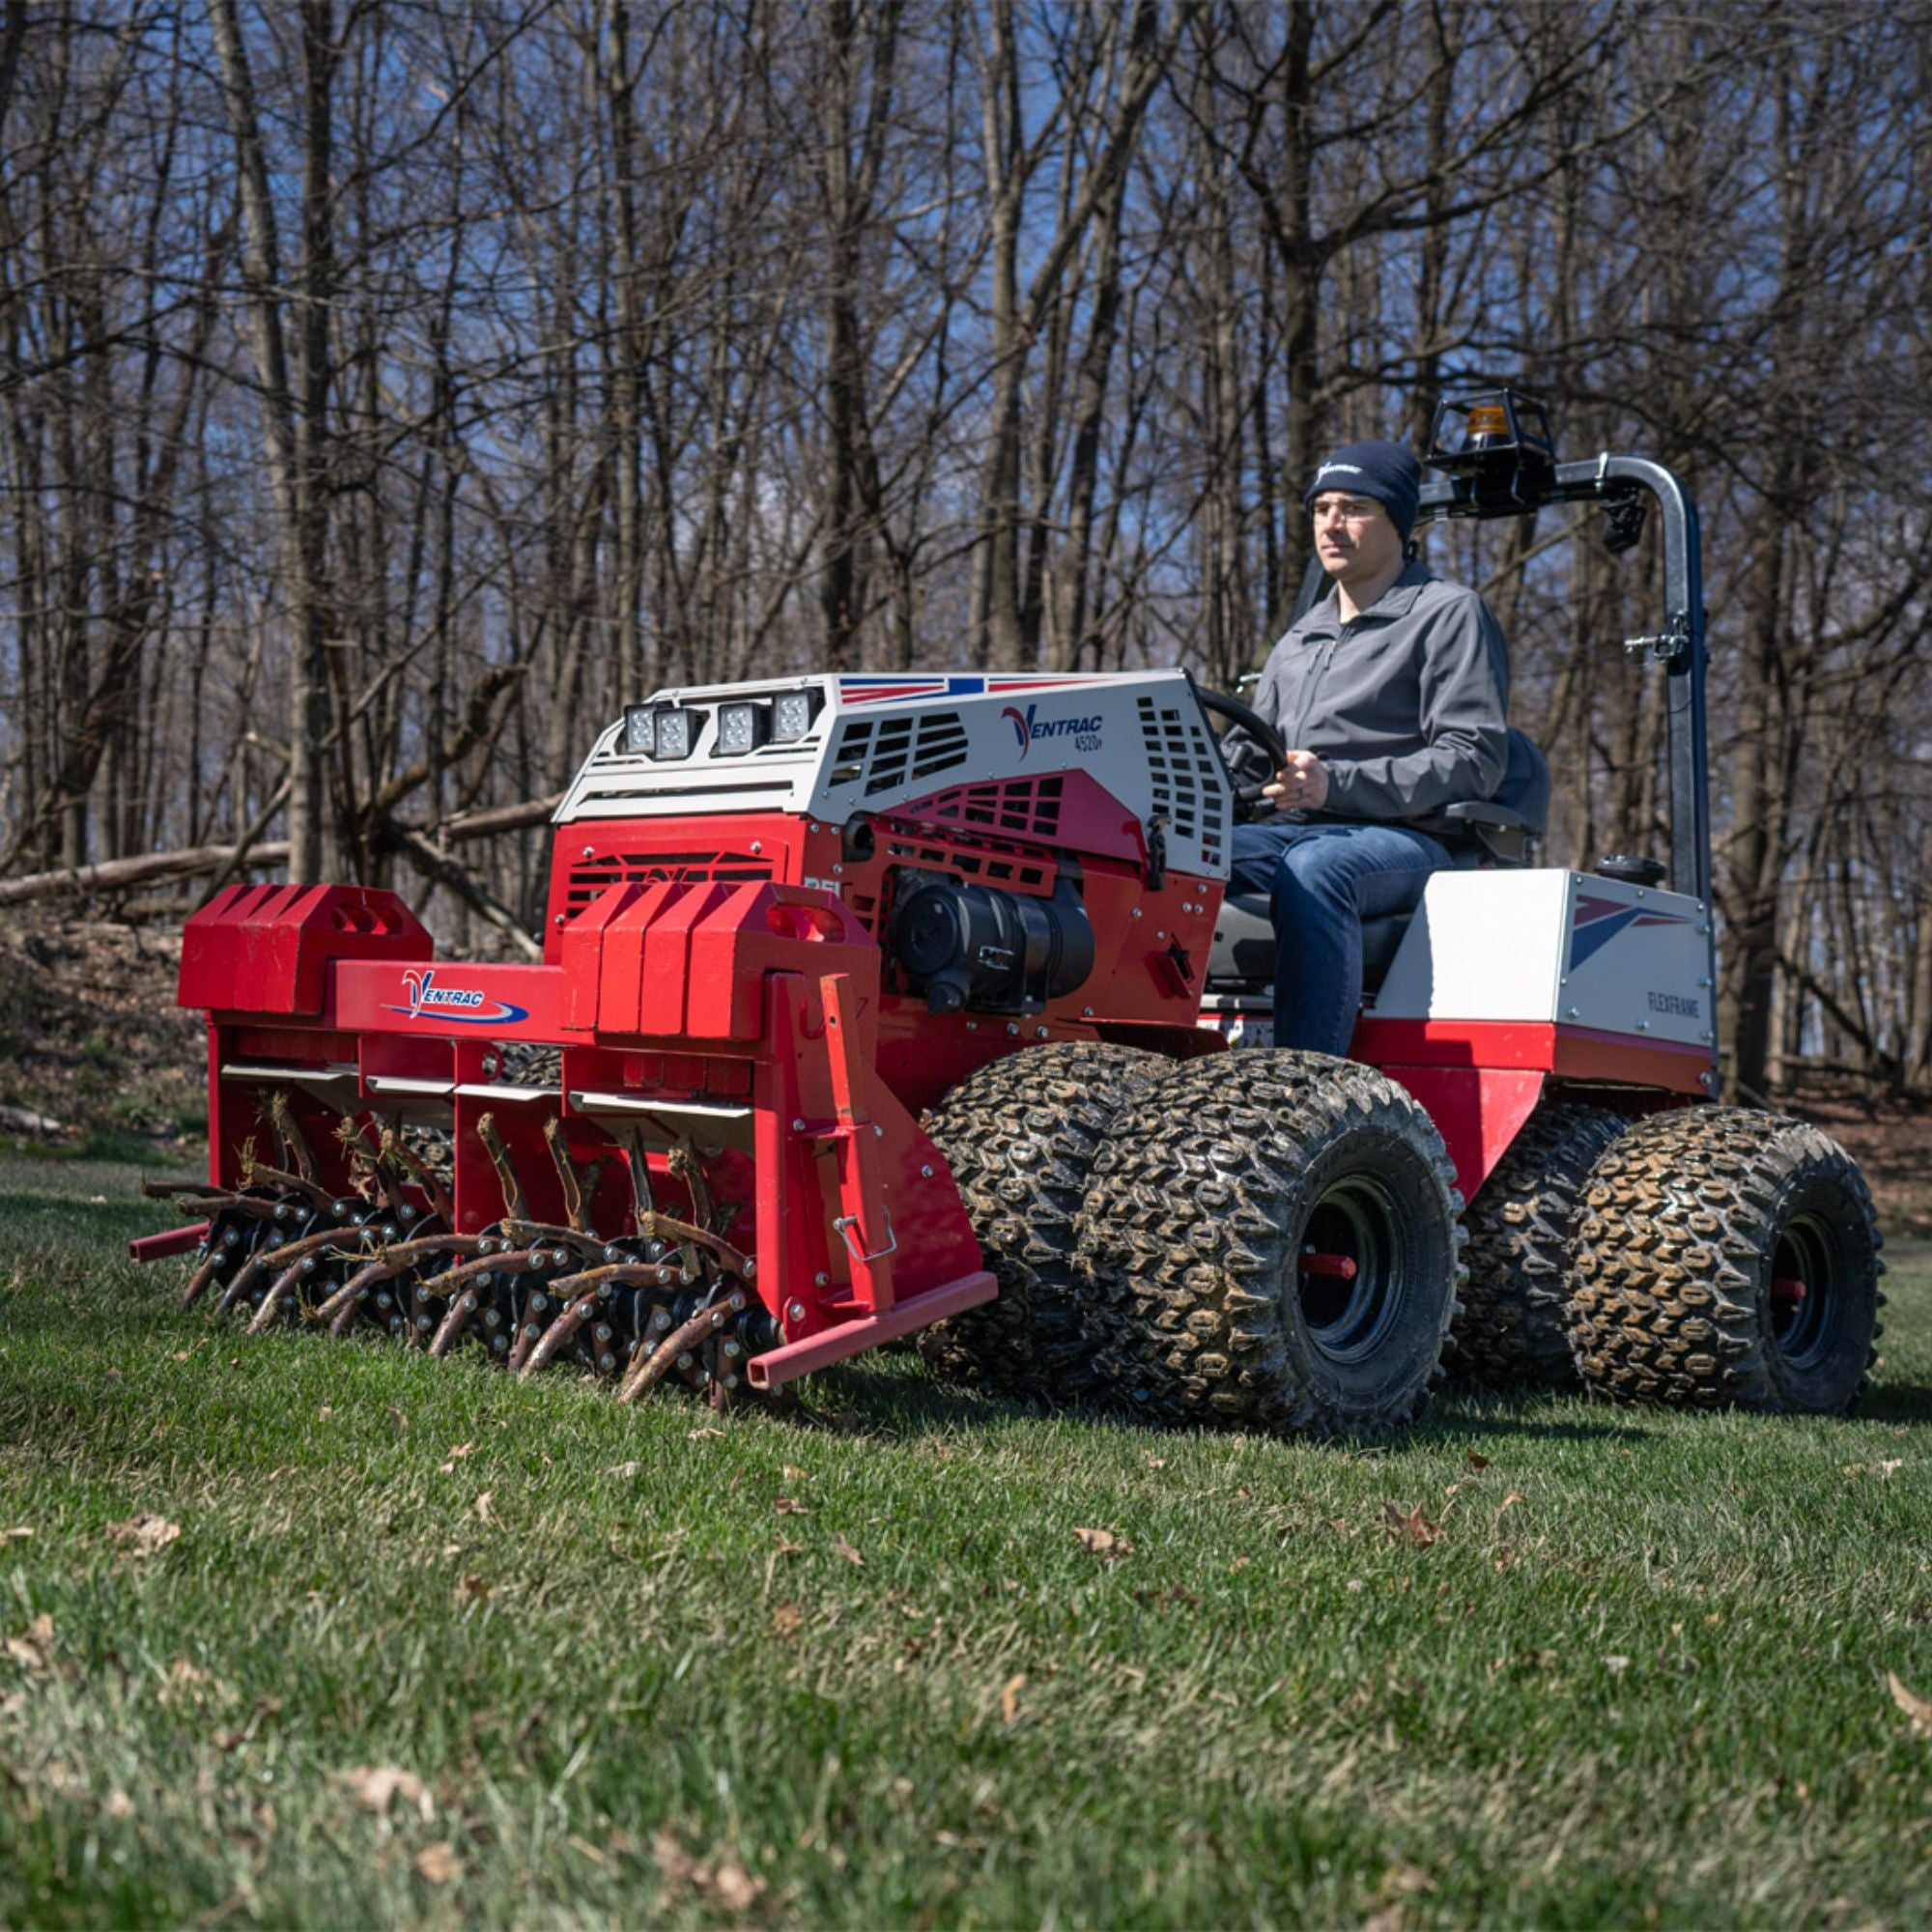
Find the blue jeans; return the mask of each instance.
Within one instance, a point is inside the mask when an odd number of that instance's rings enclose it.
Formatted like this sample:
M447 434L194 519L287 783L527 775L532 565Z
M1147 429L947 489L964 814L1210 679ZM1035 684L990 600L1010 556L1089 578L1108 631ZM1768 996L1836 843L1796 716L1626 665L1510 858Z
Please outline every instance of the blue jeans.
M1363 993L1363 918L1415 908L1430 875L1456 863L1446 845L1426 835L1395 823L1301 823L1284 816L1278 821L1235 826L1229 891L1268 894L1276 940L1275 1043L1339 1056L1347 1053Z

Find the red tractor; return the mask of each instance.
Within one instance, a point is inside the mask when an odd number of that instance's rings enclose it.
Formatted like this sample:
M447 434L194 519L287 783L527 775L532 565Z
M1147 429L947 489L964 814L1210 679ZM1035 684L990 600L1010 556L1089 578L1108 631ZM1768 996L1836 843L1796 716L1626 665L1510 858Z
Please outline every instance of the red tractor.
M1582 1382L1617 1399L1834 1412L1862 1387L1877 1331L1879 1235L1858 1168L1803 1122L1717 1105L1698 538L1693 507L1668 471L1634 458L1558 465L1538 407L1504 392L1439 416L1423 520L1601 504L1612 549L1630 548L1651 504L1662 514L1667 613L1658 635L1632 641L1668 679L1671 859L1606 858L1590 873L1535 866L1548 777L1523 739L1499 802L1453 808L1440 831L1481 848L1482 864L1435 876L1417 914L1370 927L1371 992L1347 1061L1267 1045L1273 935L1263 908L1224 895L1236 796L1209 718L1271 735L1247 708L1173 670L1093 676L835 674L661 693L604 731L558 810L541 965L438 962L427 931L393 894L349 887L230 887L187 923L179 997L209 1012L210 1182L179 1191L194 1225L133 1244L139 1258L196 1251L188 1292L250 1321L386 1333L438 1355L472 1347L524 1375L564 1358L614 1382L620 1401L681 1380L722 1407L902 1336L943 1373L1023 1393L1121 1401L1160 1419L1319 1433L1384 1429L1418 1413L1454 1337L1469 1369L1492 1381Z

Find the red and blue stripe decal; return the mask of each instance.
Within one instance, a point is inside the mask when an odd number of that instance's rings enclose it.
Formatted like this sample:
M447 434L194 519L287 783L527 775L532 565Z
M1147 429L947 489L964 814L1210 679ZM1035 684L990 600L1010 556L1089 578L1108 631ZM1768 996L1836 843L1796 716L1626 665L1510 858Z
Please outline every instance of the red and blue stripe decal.
M1690 924L1689 915L1658 912L1642 905L1578 894L1573 907L1568 970L1576 970L1620 933L1634 928Z
M878 701L925 699L954 696L990 696L1058 688L1070 688L1098 681L1090 677L957 674L927 676L873 673L840 675L838 681L841 701L848 705Z

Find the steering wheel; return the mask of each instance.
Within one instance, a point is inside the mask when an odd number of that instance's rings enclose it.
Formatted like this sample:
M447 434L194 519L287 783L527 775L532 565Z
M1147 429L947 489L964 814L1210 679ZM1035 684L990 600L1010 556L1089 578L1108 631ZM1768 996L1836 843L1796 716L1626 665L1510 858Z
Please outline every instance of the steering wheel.
M1200 707L1241 726L1269 755L1272 761L1272 771L1278 771L1287 761L1287 745L1276 727L1240 700L1196 684L1193 691ZM1234 795L1236 819L1274 818L1274 805L1263 797L1263 786L1268 780L1235 787Z

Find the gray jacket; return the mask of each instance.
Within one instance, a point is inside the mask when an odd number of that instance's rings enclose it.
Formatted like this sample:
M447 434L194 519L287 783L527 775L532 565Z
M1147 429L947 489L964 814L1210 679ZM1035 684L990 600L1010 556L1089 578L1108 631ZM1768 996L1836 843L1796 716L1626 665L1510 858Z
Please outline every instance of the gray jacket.
M1326 814L1357 818L1395 819L1425 816L1450 804L1489 798L1504 773L1509 675L1506 646L1496 620L1476 592L1435 577L1418 561L1411 561L1377 604L1344 626L1332 591L1288 631L1270 653L1252 701L1254 709L1280 730L1288 748L1316 752L1330 774ZM1228 753L1250 775L1267 762L1266 754L1237 732L1229 734Z

